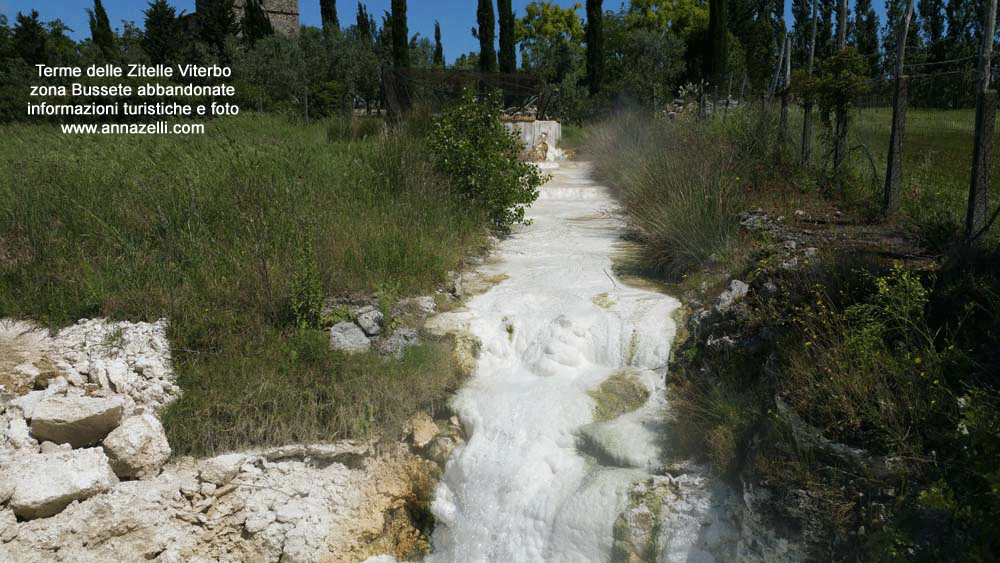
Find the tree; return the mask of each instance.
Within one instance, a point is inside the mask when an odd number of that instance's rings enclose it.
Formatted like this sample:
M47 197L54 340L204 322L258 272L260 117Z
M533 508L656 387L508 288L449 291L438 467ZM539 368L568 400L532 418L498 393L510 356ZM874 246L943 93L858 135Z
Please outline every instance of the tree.
M48 37L39 19L39 13L33 9L30 14L26 16L18 12L12 35L12 45L14 55L18 56L29 65L43 64L47 63L46 50Z
M233 0L205 0L199 4L197 15L198 33L201 40L205 42L218 58L225 58L226 50L225 46L227 37L236 34L237 24L233 9Z
M809 43L811 39L812 15L812 5L815 0L792 0L791 10L793 19L792 46L793 47L792 56L793 63L797 66L805 66L808 61Z
M515 27L515 17L512 8L512 4L511 0L497 0L497 4L499 27L499 68L500 72L510 73L516 71L517 61L516 63L515 36L516 32Z
M706 76L717 85L722 81L726 68L729 47L728 42L728 0L709 0L709 18L708 33L711 43L710 55L705 66Z
M685 68L685 45L681 39L666 29L659 30L643 27L629 27L626 15L608 13L604 19L605 32L606 74L605 81L616 94L629 101L651 108L670 98Z
M444 68L445 65L443 53L443 48L441 38L441 34L439 22L435 20L435 26L434 39L435 43L433 61L433 67L438 68Z
M883 68L888 72L893 72L896 66L897 48L898 44L897 39L899 28L905 16L908 0L886 0L886 20L883 30L882 40L883 48ZM906 60L911 62L915 61L913 55L919 51L921 43L920 33L916 31L920 29L920 24L917 11L915 9L910 23L906 46L907 51Z
M462 55L456 58L454 62L451 66L452 69L459 70L479 70L479 54L473 51Z
M358 9L356 17L356 30L357 38L366 41L370 44L374 41L374 35L373 30L375 26L373 18L367 13L365 6L358 2Z
M675 36L687 41L694 32L706 28L708 24L709 10L707 4L701 0L631 0L625 16L625 22L628 27L648 29L656 31L667 30Z
M869 70L869 77L874 78L879 75L879 44L878 35L879 23L877 15L872 7L872 0L857 0L855 6L855 17L850 41L855 47L858 53L865 61Z
M79 59L77 52L77 44L66 33L67 31L71 32L73 31L58 18L45 24L48 33L46 49L46 58L51 64L68 65L76 63ZM126 29L126 34L135 27L127 24Z
M115 37L114 33L111 28L107 14L102 4L101 0L94 0L94 10L88 10L89 22L91 37L94 42L100 49L102 53L107 59L112 60L116 58Z
M396 67L403 68L409 67L407 15L407 11L406 0L392 0L391 5L392 24L391 28L392 44L392 57L393 63Z
M8 20L6 16L0 13L0 61L13 57L12 33L8 25Z
M494 44L494 17L492 0L479 0L477 11L477 28L473 29L473 36L478 39L480 44L479 65L479 69L483 72L495 72L497 68L496 54Z
M244 15L241 22L241 26L243 34L243 38L248 44L252 46L260 39L274 34L274 29L261 3L261 0L246 0Z
M175 9L164 0L154 0L145 11L144 32L141 45L153 64L167 64L175 61L180 49L180 26Z
M727 63L734 80L741 82L741 75L747 79L747 86L754 88L765 88L770 84L781 45L776 39L785 35L784 21L775 15L783 12L783 3L775 0L728 0L728 20L729 42ZM811 27L808 27L805 46L811 34Z
M336 6L336 0L320 0L320 10L323 30L328 33L332 32L339 31L340 27Z
M529 68L534 64L532 60L536 58L533 54L547 44L552 44L561 38L570 47L582 49L584 34L582 22L580 17L576 10L580 9L580 4L575 4L573 8L563 8L556 4L545 2L532 2L526 6L524 16L517 20L516 32L522 59L522 67Z
M834 15L836 11L837 4L839 0L819 0L818 9L817 33L816 37L815 54L816 60L825 59L833 55L836 50L833 32L834 30Z
M434 46L429 38L423 37L418 33L411 38L409 45L409 63L412 68L432 68L434 65Z
M589 91L592 97L601 91L604 72L604 55L603 0L587 0L586 8L587 18L585 29L587 76Z

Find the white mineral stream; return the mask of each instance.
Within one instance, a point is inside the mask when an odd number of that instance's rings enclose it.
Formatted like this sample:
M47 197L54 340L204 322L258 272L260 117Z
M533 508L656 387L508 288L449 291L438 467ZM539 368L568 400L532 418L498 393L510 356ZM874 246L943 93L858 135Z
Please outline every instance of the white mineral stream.
M665 372L675 328L671 313L680 305L675 298L650 290L629 286L613 274L612 257L622 251L622 226L607 188L590 181L586 163L565 162L555 170L527 215L532 224L516 228L478 272L503 280L469 301L465 308L441 315L436 321L472 333L481 343L475 374L451 401L470 435L467 444L453 453L431 506L437 521L428 562L457 563L603 562L611 560L613 525L627 505L630 485L650 478L650 470L663 465L661 446ZM642 408L594 426L595 400L588 394L614 373L634 374L652 393ZM658 561L715 560L696 548L698 523L670 540L669 554L657 554ZM581 450L581 433L590 425L591 435L601 436L603 456L592 456ZM386 555L369 561L393 561Z

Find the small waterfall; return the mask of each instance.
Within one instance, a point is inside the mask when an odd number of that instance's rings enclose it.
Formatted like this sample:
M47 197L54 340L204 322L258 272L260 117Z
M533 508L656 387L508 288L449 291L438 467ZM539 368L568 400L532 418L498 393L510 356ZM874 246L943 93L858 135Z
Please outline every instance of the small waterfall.
M712 507L707 479L700 473L674 480L652 474L663 465L664 377L675 329L671 315L679 305L676 299L658 292L628 286L612 274L612 256L621 250L621 225L607 189L590 181L585 163L563 163L527 214L532 221L501 242L494 258L480 271L504 280L468 302L466 308L441 315L433 322L469 333L480 341L477 370L451 402L468 430L469 441L451 456L431 507L437 520L428 563L611 562L617 521L634 512L636 495L668 481L678 504L676 512L655 515L647 534L658 552L649 561L717 561L708 551L712 542L705 531L720 519L705 520ZM631 410L595 421L595 391L612 376L645 388L642 401Z

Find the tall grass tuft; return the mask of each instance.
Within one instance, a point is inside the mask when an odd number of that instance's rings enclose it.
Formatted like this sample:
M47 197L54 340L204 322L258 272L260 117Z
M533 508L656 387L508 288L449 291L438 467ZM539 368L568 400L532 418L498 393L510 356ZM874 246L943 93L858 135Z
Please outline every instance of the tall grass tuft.
M595 175L612 188L622 205L629 229L641 246L640 264L655 273L674 280L722 255L738 230L738 213L744 209L745 197L740 188L736 166L738 156L737 149L696 122L655 120L635 114L622 114L595 127L588 133L585 149L595 164Z

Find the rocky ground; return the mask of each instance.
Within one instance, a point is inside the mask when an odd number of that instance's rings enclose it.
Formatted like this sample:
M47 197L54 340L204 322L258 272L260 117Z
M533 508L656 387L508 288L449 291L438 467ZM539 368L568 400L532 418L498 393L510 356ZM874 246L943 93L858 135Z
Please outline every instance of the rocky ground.
M157 414L180 394L171 367L165 320L150 324L88 319L53 333L26 322L0 319L0 560L14 563L138 561L183 562L325 562L360 561L373 554L392 553L401 558L426 549L428 520L426 505L448 452L463 439L458 420L436 421L423 412L410 421L407 441L398 443L344 441L331 444L300 445L232 453L208 459L173 458ZM414 339L417 330L400 328L385 336L362 336L387 353L394 353ZM434 300L420 299L400 305L426 317ZM371 306L350 323L371 316ZM331 332L332 345L342 331Z
M672 384L687 385L692 381L677 381L682 377L695 379L701 384L716 385L714 371L730 357L745 362L765 362L761 353L774 345L775 334L767 323L782 324L784 319L761 317L767 313L754 309L775 300L787 299L774 280L795 275L812 263L835 256L854 255L901 262L913 270L937 269L940 258L919 245L897 224L872 224L827 202L813 202L811 206L782 213L775 210L752 209L739 216L743 234L756 242L746 265L715 264L693 277L701 284L685 291L684 334L677 341ZM723 469L735 501L728 507L748 546L755 543L769 555L762 560L829 561L845 555L835 555L836 547L855 549L860 545L859 532L844 527L844 521L864 520L879 521L886 519L885 506L896 501L889 483L898 478L902 460L879 456L828 439L776 396L768 413L752 415L772 417L775 426L787 429L787 436L751 429L748 436L736 437L735 458ZM874 491L840 487L834 494L824 497L820 486L809 488L791 478L784 480L758 472L762 452L799 451L813 458L817 474L838 473L872 476L872 482L887 484ZM855 500L865 513L864 517L832 513L833 499L857 494ZM749 553L739 553L734 561L754 560Z

